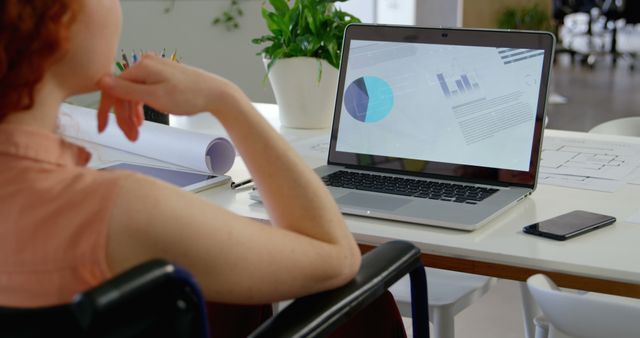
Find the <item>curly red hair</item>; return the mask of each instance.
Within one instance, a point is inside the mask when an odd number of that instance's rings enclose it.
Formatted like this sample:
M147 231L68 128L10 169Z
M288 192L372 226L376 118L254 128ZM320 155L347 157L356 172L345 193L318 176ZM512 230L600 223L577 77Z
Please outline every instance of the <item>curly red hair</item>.
M1 0L0 5L0 122L11 112L28 109L33 106L35 88L43 78L47 68L68 48L68 37L69 29L79 10L79 0Z

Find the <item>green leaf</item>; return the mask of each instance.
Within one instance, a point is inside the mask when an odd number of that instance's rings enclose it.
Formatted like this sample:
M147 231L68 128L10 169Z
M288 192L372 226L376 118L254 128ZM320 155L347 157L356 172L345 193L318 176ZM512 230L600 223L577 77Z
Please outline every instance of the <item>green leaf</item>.
M317 34L317 29L316 22L313 15L310 12L306 11L305 14L306 20L308 24L312 34Z
M301 36L296 39L296 43L299 45L302 50L307 51L311 48L311 44L309 41L309 37L307 36Z
M285 18L288 23L289 21L289 31L292 32L296 32L300 23L300 15L301 11L299 7L293 7L293 9L289 12Z
M271 17L270 16L272 13L267 10L267 9L263 7L261 10L261 14L263 18L264 19L268 29L275 35L274 29L277 29L277 25L272 22L273 21Z
M268 14L270 13L267 8L263 6L261 9L261 15L263 18L263 19L267 20L268 18Z
M287 48L284 54L284 55L288 57L305 56L309 56L305 50L304 50L300 44L290 44Z
M271 5L275 10L278 15L283 16L289 11L289 7L287 1L283 0L268 0Z

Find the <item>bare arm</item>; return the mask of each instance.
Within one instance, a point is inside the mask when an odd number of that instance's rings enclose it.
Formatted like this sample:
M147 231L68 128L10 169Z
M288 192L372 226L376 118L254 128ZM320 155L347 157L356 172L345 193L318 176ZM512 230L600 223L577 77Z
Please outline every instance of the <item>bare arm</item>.
M151 257L164 257L183 265L194 273L210 299L229 302L254 303L294 297L338 286L353 277L359 265L359 251L336 206L320 180L255 110L247 98L235 85L214 75L152 57L147 57L118 79L104 78L100 87L111 97L146 102L161 110L187 115L202 111L211 111L227 130L259 188L275 228L233 214L209 203L192 194L150 179L135 176L123 181L110 228L108 256L115 273Z

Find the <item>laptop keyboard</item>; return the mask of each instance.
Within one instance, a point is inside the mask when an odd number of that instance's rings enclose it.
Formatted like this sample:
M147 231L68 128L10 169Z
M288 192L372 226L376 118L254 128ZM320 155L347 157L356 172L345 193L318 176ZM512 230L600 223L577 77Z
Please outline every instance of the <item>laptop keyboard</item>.
M367 191L422 198L436 200L449 201L457 203L476 204L498 191L499 189L478 187L468 185L422 180L407 178L349 171L340 170L321 178L327 186Z

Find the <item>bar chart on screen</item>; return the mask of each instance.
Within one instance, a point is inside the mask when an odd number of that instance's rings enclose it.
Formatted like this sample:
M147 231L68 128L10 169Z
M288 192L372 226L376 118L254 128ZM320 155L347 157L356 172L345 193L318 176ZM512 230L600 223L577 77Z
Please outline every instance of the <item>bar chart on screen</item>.
M438 73L437 75L438 82L444 95L449 98L449 97L461 95L467 93L471 93L480 89L480 87L474 75L464 73L457 77L452 78L448 80L444 77L446 76L442 73ZM453 86L448 85L453 82Z

